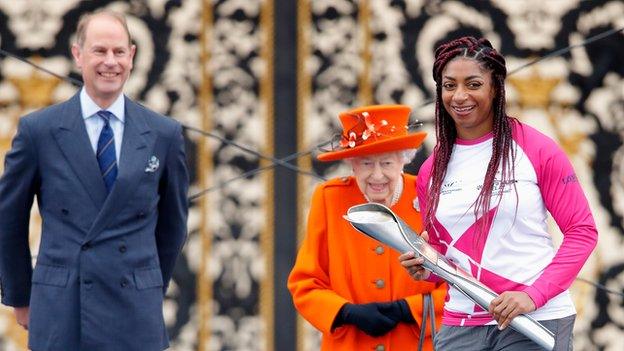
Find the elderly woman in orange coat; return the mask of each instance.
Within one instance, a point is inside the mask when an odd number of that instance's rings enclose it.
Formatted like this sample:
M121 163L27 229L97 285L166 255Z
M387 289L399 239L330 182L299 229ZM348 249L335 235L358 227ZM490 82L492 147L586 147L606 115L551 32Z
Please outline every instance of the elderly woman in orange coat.
M343 129L341 149L318 155L320 161L345 160L352 168L353 176L329 180L315 189L308 220L307 233L287 283L298 312L323 334L321 350L417 350L420 346L425 350L432 350L430 322L423 321L424 301L434 301L436 326L439 325L446 288L445 284L438 286L428 282L415 282L398 262L399 253L355 231L343 217L351 206L368 202L381 203L389 207L419 233L422 227L416 191L416 177L403 173L403 166L410 162L426 135L424 132L408 133L407 126L410 111L409 107L398 105L380 105L359 108L339 114ZM429 293L433 298L424 298Z

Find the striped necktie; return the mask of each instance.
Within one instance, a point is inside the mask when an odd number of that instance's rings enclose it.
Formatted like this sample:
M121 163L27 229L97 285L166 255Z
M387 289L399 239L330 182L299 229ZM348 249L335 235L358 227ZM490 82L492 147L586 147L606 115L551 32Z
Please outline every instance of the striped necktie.
M97 112L97 115L101 117L104 122L104 126L100 134L97 145L97 150L96 155L99 166L106 188L109 193L112 188L117 176L117 164L115 148L114 135L110 123L110 118L114 117L113 113L102 110Z

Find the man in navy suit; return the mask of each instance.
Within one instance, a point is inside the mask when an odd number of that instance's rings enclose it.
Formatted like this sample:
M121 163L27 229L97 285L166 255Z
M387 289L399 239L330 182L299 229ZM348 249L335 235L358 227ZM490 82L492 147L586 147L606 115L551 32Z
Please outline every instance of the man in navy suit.
M32 350L93 351L162 350L169 346L162 311L163 298L177 257L186 238L188 176L181 125L130 100L121 91L131 71L135 52L123 15L107 10L84 16L80 21L72 54L83 78L84 87L68 101L41 110L21 118L11 149L6 155L4 173L0 181L0 279L3 305L13 306L17 322L29 330L29 345ZM30 212L35 195L42 219L41 243L34 270L28 241Z

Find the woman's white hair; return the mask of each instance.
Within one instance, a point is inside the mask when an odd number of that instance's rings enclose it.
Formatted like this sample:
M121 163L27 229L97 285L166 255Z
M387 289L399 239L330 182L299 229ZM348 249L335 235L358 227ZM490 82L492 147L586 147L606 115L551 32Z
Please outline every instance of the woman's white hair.
M417 153L418 149L414 148L415 149L408 149L402 150L400 151L402 155L401 156L405 166L406 163L407 164L411 163L414 159Z
M413 148L409 149L405 149L392 152L388 152L391 153L398 154L399 157L404 166L410 163L415 157L418 150L419 149ZM353 158L348 158L344 159L344 163L345 162L351 166L354 159L359 158L357 157L351 157Z

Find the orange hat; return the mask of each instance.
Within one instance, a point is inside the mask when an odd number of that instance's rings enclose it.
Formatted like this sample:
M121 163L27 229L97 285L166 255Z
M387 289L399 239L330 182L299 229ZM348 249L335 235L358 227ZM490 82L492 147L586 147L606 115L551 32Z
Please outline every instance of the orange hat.
M408 122L411 109L403 105L370 105L340 113L339 117L343 127L342 137L340 141L340 149L320 154L316 157L321 161L332 161L347 158L395 151L414 148L419 148L427 134L423 132L419 132L408 134Z

